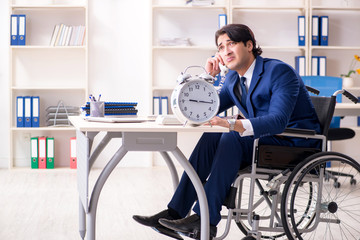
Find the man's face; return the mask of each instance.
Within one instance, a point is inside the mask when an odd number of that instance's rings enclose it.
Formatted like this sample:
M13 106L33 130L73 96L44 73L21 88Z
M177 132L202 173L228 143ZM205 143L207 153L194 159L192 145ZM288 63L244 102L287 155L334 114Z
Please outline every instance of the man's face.
M241 42L235 42L230 39L227 34L224 34L219 36L217 41L218 45L218 52L220 56L223 60L225 64L229 69L244 73L248 68L251 64L254 57L252 53L253 46L251 41L248 41L245 45Z

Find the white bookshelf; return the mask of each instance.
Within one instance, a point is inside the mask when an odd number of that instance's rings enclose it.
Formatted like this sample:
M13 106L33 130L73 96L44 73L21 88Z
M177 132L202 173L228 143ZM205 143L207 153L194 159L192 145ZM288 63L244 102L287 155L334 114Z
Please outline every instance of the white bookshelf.
M358 40L360 37L360 26L353 23L360 22L360 2L355 0L344 1L336 0L331 1L317 0L309 0L309 15L329 16L329 46L313 46L309 43L309 52L307 60L310 64L312 56L327 56L327 75L332 76L340 76L340 74L345 74L349 71L349 67L354 55L356 54L360 55L360 44ZM360 87L360 77L356 75L351 76L356 78L356 87ZM312 17L309 20L309 26L312 26Z
M75 136L75 129L71 126L66 127L60 126L46 126L46 108L50 106L57 106L61 99L66 106L80 106L87 100L88 92L88 0L71 1L63 0L9 0L9 14L26 14L26 46L9 45L9 60L10 114L10 151L9 168L16 168L21 167L30 168L30 138L38 136L55 137L55 168L68 168L70 161L70 151L69 146L70 137ZM16 127L16 96L40 96L40 127L24 128ZM85 26L84 44L80 46L49 46L55 24L64 24L74 26L81 25Z

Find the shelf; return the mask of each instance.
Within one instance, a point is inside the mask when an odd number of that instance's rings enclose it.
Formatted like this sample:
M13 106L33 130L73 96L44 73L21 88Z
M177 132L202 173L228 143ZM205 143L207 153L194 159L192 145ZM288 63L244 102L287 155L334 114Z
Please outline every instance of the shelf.
M153 49L156 50L212 50L217 51L216 47L214 46L153 46ZM303 50L307 49L303 46L259 46L263 49L267 49L278 50L282 49L293 50Z
M274 6L253 6L237 5L233 5L232 8L234 10L298 10L303 11L305 7L303 6L280 6L282 7Z
M324 50L360 50L360 46L311 46L310 49L313 50L321 50L319 49Z
M215 50L215 51L217 50L215 46L153 46L153 49L156 50Z
M12 90L37 90L41 91L54 90L76 91L86 91L86 88L82 87L11 87Z
M56 167L52 169L33 169L29 166L30 167L11 167L11 170L14 171L30 173L30 172L34 172L37 174L44 174L61 173L66 173L71 172L75 174L77 174L77 169L72 169L69 167Z
M21 132L38 131L75 131L75 128L72 126L60 126L56 127L53 126L49 127L32 127L28 128L22 127L11 127L11 131L17 132Z
M340 10L345 11L360 11L360 7L331 7L315 6L311 6L312 10L334 10L336 11Z
M195 10L204 9L225 9L228 7L225 5L218 5L200 6L182 5L153 5L152 8L155 9L162 9L166 10L177 9L181 10L185 9L187 10L191 9Z
M33 5L29 4L31 5L11 5L11 8L14 9L18 10L21 9L42 9L46 10L53 9L60 9L62 8L67 9L72 8L70 9L79 8L86 8L86 5L64 5L66 4L58 5Z
M173 87L169 86L153 86L153 91L171 91L175 88L176 84L174 81L174 85Z
M30 45L22 46L10 45L11 49L26 49L39 50L43 49L48 50L48 49L52 50L69 49L79 49L86 50L86 46L32 46Z
M259 46L263 49L278 50L284 50L282 49L289 50L301 50L305 51L306 48L303 46L261 46L261 45Z

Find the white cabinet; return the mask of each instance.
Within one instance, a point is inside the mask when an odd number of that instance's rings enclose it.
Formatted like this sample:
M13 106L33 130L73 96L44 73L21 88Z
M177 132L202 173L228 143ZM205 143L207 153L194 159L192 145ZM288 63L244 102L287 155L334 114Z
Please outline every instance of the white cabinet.
M10 156L9 167L30 167L30 138L37 136L55 137L55 167L69 167L69 145L70 137L75 136L75 131L73 127L46 127L46 108L50 106L56 106L61 99L66 106L80 106L85 102L88 95L88 41L87 37L88 23L88 2L84 0L75 1L59 0L50 1L40 0L35 1L15 0L9 2L10 14L26 14L26 46L9 45L10 87L11 119L10 124ZM16 100L16 96L40 96L40 127L16 127ZM84 43L80 46L50 46L50 41L56 24L63 24L72 26L85 25L85 32Z

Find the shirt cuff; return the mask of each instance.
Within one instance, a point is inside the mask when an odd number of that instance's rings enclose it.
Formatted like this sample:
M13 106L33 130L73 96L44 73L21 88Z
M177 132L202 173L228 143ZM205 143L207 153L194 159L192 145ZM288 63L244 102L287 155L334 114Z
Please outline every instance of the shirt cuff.
M254 133L252 125L250 121L251 120L245 119L241 119L240 121L242 122L243 126L245 129L246 130L242 133L240 133L241 138L242 137L255 135L254 134Z

